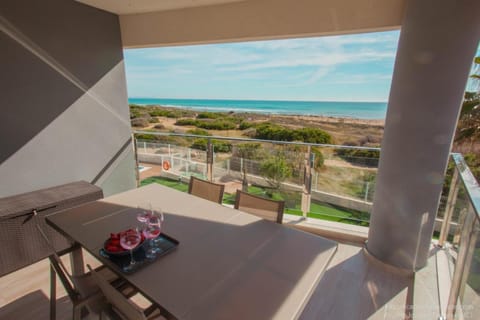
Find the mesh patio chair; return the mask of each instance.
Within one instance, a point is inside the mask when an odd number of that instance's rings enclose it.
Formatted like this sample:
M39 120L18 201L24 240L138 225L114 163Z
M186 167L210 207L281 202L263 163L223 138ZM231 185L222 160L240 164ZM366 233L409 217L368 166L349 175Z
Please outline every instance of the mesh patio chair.
M188 193L202 198L211 201L216 202L220 204L222 203L223 195L225 186L223 184L219 184L199 179L191 175L190 180Z
M85 307L90 314L100 315L102 310L106 307L105 299L95 282L90 272L80 275L71 275L69 271L64 264L60 257L54 249L49 239L41 227L37 223L37 228L47 244L50 246L52 254L49 257L51 268L51 278L50 297L51 301L50 310L50 318L55 320L56 296L56 284L55 277L58 276L68 295L73 305L73 311L72 320L81 319L85 313ZM97 273L101 275L105 279L124 296L131 297L138 291L126 283L126 281L118 277L113 271L102 265L95 269Z
M119 318L123 320L151 320L155 319L162 320L167 320L161 314L160 308L150 307L144 310L123 295L105 278L87 264L87 266L95 281L108 302L110 308L102 310L102 316L106 315L112 318Z
M282 224L283 220L284 201L278 201L267 199L238 190L237 190L235 203L234 208L247 212L267 220L275 222Z

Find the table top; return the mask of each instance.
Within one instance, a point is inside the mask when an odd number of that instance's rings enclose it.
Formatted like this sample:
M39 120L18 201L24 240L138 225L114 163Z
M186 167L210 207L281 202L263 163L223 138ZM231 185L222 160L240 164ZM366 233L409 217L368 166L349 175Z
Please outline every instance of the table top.
M122 276L146 296L162 306L179 319L296 319L300 314L334 254L338 245L333 241L259 218L243 212L156 184L152 184L54 214L47 217L48 223L81 245L92 254ZM121 231L136 223L137 205L150 202L154 208L164 210L165 220L162 231L180 241L177 249L134 273L127 275L120 272L116 265L99 255L99 251L111 232Z

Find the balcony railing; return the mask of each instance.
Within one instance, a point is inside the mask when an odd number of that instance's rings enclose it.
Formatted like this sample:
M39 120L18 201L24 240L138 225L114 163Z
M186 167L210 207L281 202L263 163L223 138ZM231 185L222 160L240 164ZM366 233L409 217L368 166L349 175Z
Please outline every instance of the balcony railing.
M272 198L285 200L287 214L299 216L341 222L363 226L368 226L372 204L378 163L379 148L362 147L239 138L234 137L204 136L185 134L135 131L135 137L138 163L147 163L151 166L160 168L152 178L139 180L139 184L154 181L167 184L178 183L177 188L183 190L191 175L227 184L224 203L233 204L234 189L241 189L243 184L248 183L248 191ZM141 173L139 177L149 175Z
M186 184L191 175L205 179L212 180L241 188L242 182L247 182L251 192L286 201L286 213L307 217L368 226L372 206L380 148L280 141L218 136L206 136L178 133L168 133L144 131L135 131L136 153L139 163L146 163L159 166L156 177L139 182L139 184L153 181L162 182L161 178ZM458 175L458 160L461 155L452 154L452 160L446 176L445 190L442 194L434 236L439 238L439 244L459 238L463 214L461 208L466 202L460 197L465 194L459 184L461 180ZM232 203L233 199L227 195L224 202ZM169 169L161 168L166 162ZM187 190L179 184L178 189Z
M438 245L444 246L448 254L452 280L446 313L446 319L476 319L480 313L480 187L478 183L460 154L452 154L452 174L448 196L444 212L444 217Z

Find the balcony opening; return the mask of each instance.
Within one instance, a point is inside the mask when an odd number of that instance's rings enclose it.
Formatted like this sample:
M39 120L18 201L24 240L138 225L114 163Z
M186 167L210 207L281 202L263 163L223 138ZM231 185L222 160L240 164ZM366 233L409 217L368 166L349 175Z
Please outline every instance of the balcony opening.
M136 132L140 184L160 183L186 192L188 180L191 175L224 183L227 189L223 204L232 205L235 191L241 189L273 199L283 199L286 204L285 214L292 219L307 218L312 221L340 222L350 225L353 230L363 233L367 230L373 197L388 97L399 31L389 31L351 35L249 42L124 50L132 127ZM213 161L209 169L208 145L212 145Z

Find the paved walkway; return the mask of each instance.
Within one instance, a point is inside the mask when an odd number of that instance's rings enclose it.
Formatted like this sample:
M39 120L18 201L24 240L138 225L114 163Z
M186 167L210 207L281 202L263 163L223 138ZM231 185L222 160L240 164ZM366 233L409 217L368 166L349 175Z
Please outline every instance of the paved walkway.
M140 163L139 165L144 167L148 167L150 168L141 172L140 173L140 180L141 180L154 176L160 176L162 171L163 171L162 167L160 165L148 163Z

